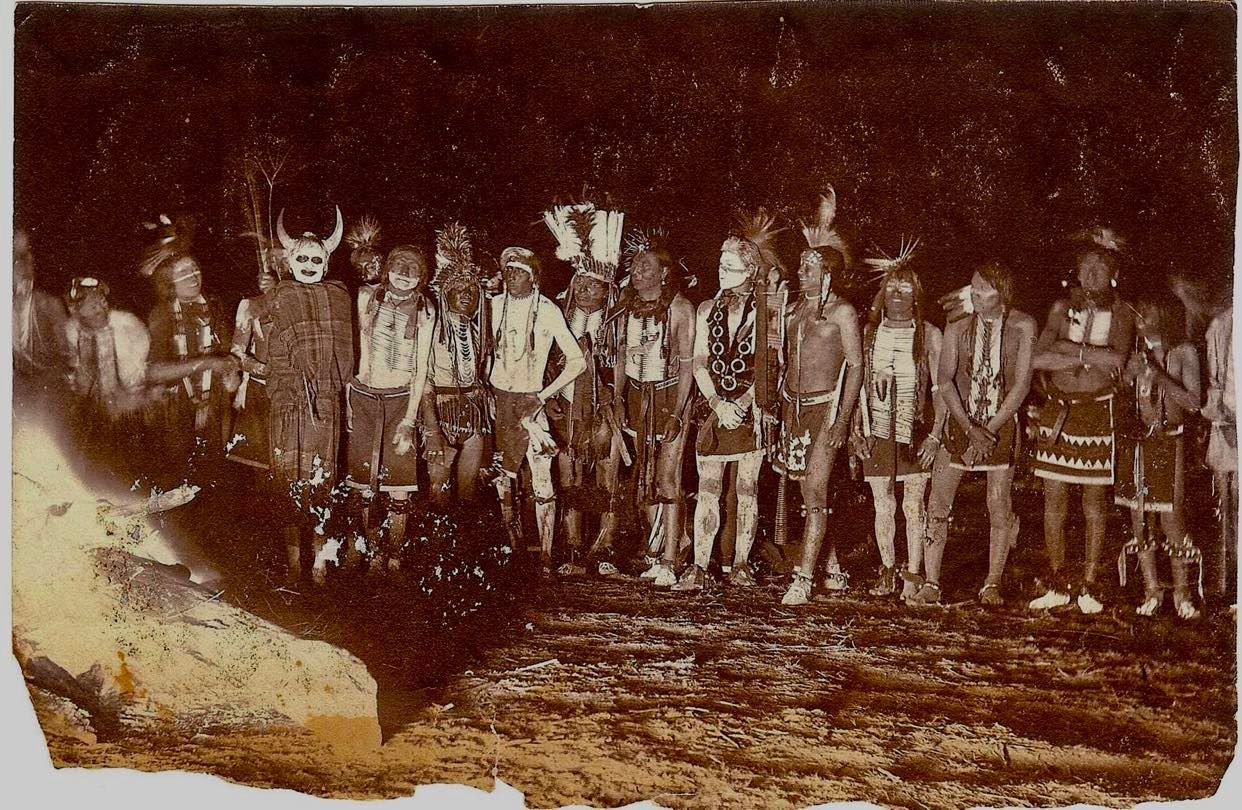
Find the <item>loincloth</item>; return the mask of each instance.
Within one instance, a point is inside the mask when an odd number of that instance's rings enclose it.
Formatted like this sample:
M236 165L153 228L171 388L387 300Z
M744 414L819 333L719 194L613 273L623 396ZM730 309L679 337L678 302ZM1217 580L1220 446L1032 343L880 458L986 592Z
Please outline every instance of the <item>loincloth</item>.
M923 469L918 459L917 450L912 444L894 443L891 439L876 437L873 443L870 456L861 462L864 480L869 481L885 481L894 480L901 482L917 478L927 477L930 472Z
M461 388L434 386L432 393L439 428L449 446L460 448L468 441L477 436L491 434L493 429L488 390L482 385Z
M1016 415L1002 427L997 436L997 440L989 454L972 465L964 463L963 455L969 446L969 439L951 417L945 424L943 444L950 455L950 466L954 469L970 472L983 472L1008 469L1015 463L1019 446Z
M782 407L781 434L774 466L777 471L796 481L806 478L811 454L823 431L835 422L838 408L838 390L803 394L793 394L782 390Z
M1111 393L1088 399L1050 398L1041 409L1033 469L1035 475L1045 479L1085 485L1111 485L1114 480L1115 431L1113 409L1113 397Z
M659 454L663 445L663 430L669 419L677 413L678 376L655 382L638 382L629 379L626 391L626 433L635 438L636 493L641 504L655 503L658 496L656 490L656 469ZM684 435L685 424L681 427Z
M271 430L270 409L270 400L268 396L266 382L263 378L252 374L248 379L244 405L236 411L226 446L228 460L262 469L269 469L271 454L270 434Z
M547 418L535 393L515 393L494 389L495 415L494 427L496 443L502 472L516 479L529 449L530 435L522 424L522 420L537 413L534 423L548 430Z
M1169 432L1158 432L1139 441L1122 438L1117 443L1117 480L1114 501L1118 504L1134 510L1141 508L1146 512L1171 512L1175 509L1178 486L1178 459L1183 429L1179 426Z

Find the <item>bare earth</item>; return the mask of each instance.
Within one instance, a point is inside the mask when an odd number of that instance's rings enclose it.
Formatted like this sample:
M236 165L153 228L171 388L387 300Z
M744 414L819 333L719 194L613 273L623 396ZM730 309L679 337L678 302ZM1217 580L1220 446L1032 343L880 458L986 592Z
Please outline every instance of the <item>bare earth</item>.
M869 597L839 597L795 610L779 607L776 587L695 596L653 592L633 581L565 582L547 588L506 645L482 652L480 661L426 698L379 752L334 751L302 732L131 740L90 746L65 737L50 738L57 765L203 769L250 785L286 787L324 796L379 797L409 795L419 783L458 782L489 789L493 773L526 794L529 806L619 805L650 797L669 807L794 807L835 800L863 799L890 806L930 807L1093 804L1123 806L1146 800L1200 797L1213 794L1235 748L1234 697L1233 628L1227 615L1191 628L1165 620L1134 622L1121 609L1088 619L1072 611L1040 617L1015 609L989 613L972 604L915 611Z

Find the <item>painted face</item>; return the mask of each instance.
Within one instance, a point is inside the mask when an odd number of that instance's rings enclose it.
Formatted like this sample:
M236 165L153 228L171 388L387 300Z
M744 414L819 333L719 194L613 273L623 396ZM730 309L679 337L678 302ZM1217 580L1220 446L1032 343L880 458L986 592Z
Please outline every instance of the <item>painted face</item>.
M574 305L586 312L593 312L601 308L605 303L608 292L608 285L599 279L576 274L572 282L573 288Z
M480 293L477 285L463 282L451 285L445 291L445 297L449 310L464 317L471 317L476 313L480 299Z
M819 296L824 288L831 283L831 274L825 272L822 257L815 250L807 250L802 253L799 266L798 275L799 287L803 293Z
M751 276L741 256L734 251L722 251L718 271L720 290L727 290L734 289L751 280Z
M505 267L503 273L504 284L507 292L512 295L521 297L530 294L534 285L533 273L529 267L517 262L510 262Z
M1077 273L1080 286L1088 293L1098 293L1106 291L1110 288L1114 276L1113 265L1104 255L1097 251L1080 254L1077 260Z
M177 299L184 303L196 301L202 294L202 276L201 271L196 264L186 263L177 266L174 270L174 274L172 280L174 293Z
M393 289L404 292L416 289L422 281L423 271L414 262L395 263L388 273L388 281Z
M886 281L885 288L885 307L888 317L896 319L906 319L912 317L915 303L915 291L913 282L905 278L891 278Z
M979 273L975 272L972 276L970 294L974 312L986 315L996 312L1002 304L1000 292L994 287Z
M636 255L631 264L630 284L639 293L656 291L661 287L664 281L664 274L657 256L649 252L644 251Z

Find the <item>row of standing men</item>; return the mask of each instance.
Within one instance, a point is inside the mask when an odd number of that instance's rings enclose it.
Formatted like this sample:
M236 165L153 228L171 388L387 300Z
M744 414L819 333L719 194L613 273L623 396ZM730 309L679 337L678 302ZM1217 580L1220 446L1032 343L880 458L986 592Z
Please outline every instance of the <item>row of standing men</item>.
M278 243L265 253L259 295L240 302L230 338L213 303L202 294L202 271L190 255L168 255L153 271L166 294L149 321L151 350L145 384L163 389L162 408L192 436L220 431L231 459L268 470L310 508L316 582L328 572L322 516L308 495L335 483L342 444L343 485L371 505L367 532L344 540L345 554L366 550L374 568L396 568L422 460L435 504L474 499L479 481L492 479L514 549L523 546L517 490L526 466L542 568L551 571L557 525L564 527L563 570L617 571L609 555L621 504L621 470L629 466L639 507L647 514L649 568L642 576L681 592L706 588L729 467L734 465L735 554L720 567L734 586L754 585L749 557L759 516L758 479L766 458L781 473L776 519L780 533L787 519L785 481L798 483L805 516L802 553L782 603L805 604L828 528L828 482L840 449L859 459L873 494L881 566L872 594L897 593L914 606L940 602L940 571L956 489L965 472L986 473L990 560L979 601L999 605L1005 564L1020 527L1010 497L1021 441L1019 416L1038 373L1033 467L1045 490L1046 591L1030 605L1037 610L1075 603L1086 614L1103 609L1097 582L1109 490L1135 516L1128 551L1138 555L1146 587L1139 613L1153 614L1164 601L1154 553L1162 545L1172 561L1174 607L1181 617L1197 615L1187 569L1202 560L1183 522L1185 423L1202 406L1199 362L1176 297L1162 293L1129 305L1115 293L1124 251L1117 235L1100 228L1075 236L1075 285L1052 309L1043 330L1012 304L1012 275L997 262L977 267L968 285L942 299L949 319L943 332L927 318L912 248L870 263L880 283L863 321L840 290L852 264L828 214L806 228L795 283L782 282L768 224L761 220L721 245L718 293L695 308L680 290L684 270L657 236L634 234L623 247L621 213L583 205L554 207L544 217L573 276L560 304L541 293L542 267L534 251L514 246L500 253L498 283L485 277L459 224L438 231L433 265L419 248L405 244L380 254L377 228L361 220L346 237L365 283L353 303L343 283L326 278L329 257L345 236L339 210L333 235L290 237L278 221ZM1217 318L1208 334L1208 417L1214 424L1208 459L1224 492L1236 499L1230 311ZM98 351L81 349L101 283L87 278L69 292L75 381L87 398L100 393ZM1070 486L1082 486L1087 558L1081 578L1066 572L1064 527ZM681 467L692 434L698 485L688 532ZM844 591L849 581L829 540L824 588ZM899 568L895 549L897 485L905 517L907 562ZM287 529L290 571L301 571L301 531ZM683 545L693 545L693 561L677 572ZM1157 514L1161 531L1148 531L1147 516ZM126 384L102 386L114 400ZM587 522L596 537L584 552Z

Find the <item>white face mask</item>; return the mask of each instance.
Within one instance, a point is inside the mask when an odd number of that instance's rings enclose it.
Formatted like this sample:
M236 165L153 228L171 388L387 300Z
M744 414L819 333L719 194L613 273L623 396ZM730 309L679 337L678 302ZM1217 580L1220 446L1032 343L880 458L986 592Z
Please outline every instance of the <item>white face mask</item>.
M307 284L317 283L323 279L327 270L329 254L318 240L303 238L296 241L293 247L289 252L288 262L293 276L296 281Z
M283 209L278 217L277 226L277 234L286 252L287 261L294 279L300 283L311 284L320 282L326 275L329 257L341 240L344 228L342 216L338 207L336 211L336 226L334 232L325 239L321 240L312 233L307 232L297 239L290 238L283 225Z
M740 256L732 252L722 252L718 272L719 285L721 290L729 290L734 289L749 281L751 277Z

